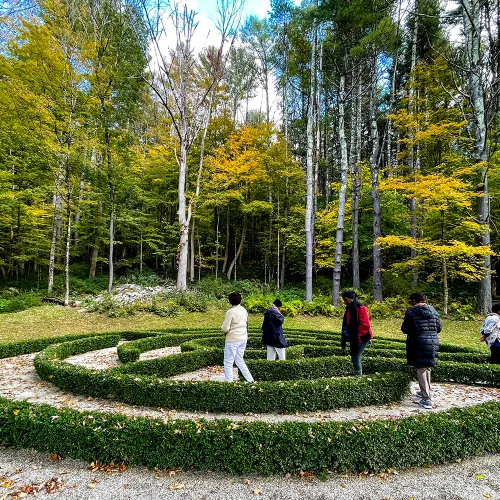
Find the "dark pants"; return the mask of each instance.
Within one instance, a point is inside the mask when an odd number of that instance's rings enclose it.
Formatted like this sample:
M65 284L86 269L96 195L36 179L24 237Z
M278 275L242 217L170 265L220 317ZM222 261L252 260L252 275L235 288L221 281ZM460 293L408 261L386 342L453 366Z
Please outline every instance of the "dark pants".
M500 346L492 346L490 347L491 355L491 364L500 364Z
M364 350L368 342L359 345L357 353L355 355L351 355L351 358L355 373L356 376L361 376L362 374L362 370L361 357Z

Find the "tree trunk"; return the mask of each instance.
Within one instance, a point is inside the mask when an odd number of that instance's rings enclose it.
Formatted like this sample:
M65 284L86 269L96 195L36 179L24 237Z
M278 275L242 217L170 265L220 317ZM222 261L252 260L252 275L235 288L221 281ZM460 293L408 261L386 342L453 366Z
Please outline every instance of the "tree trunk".
M313 159L314 147L314 102L316 75L316 42L312 44L311 64L310 87L309 100L307 118L307 133L306 176L306 202L305 225L306 253L306 285L305 298L306 302L312 302L312 297L313 258L313 242L314 238L313 229L313 221L314 195L313 191L314 171ZM314 25L314 35L315 41L317 36L317 29Z
M342 254L345 205L347 186L348 160L347 143L345 133L345 101L346 97L345 90L345 76L343 73L340 78L338 109L338 130L341 156L340 167L340 188L338 206L337 226L332 288L332 304L338 306L340 302L341 262Z
M140 230L139 252L139 262L140 272L142 275L143 269L143 228L144 208L144 204L143 202L141 209Z
M53 288L54 272L57 247L61 239L62 231L62 198L60 190L63 179L63 168L60 164L55 184L55 191L53 197L54 214L52 232L51 246L49 258L48 283L48 292L51 292Z
M478 222L483 226L483 233L481 237L481 244L490 248L489 207L488 174L487 129L485 107L485 95L482 77L482 63L481 34L482 30L480 4L479 0L462 0L463 19L466 43L467 68L473 117L474 135L474 161L481 164L480 172L481 176L481 195L478 199ZM484 259L484 276L481 280L479 294L479 311L484 315L491 311L492 301L490 269L491 265L491 257L487 255Z
M71 232L71 212L69 196L70 196L70 191L68 186L67 195L68 196L67 203L67 213L66 222L67 226L66 237L65 265L65 290L64 305L69 305L70 286L69 281L70 250Z
M75 216L75 225L74 242L74 246L78 248L79 238L80 236L78 230L79 225L81 216L81 207L83 200L83 196L85 187L84 174L82 173L80 181L80 186Z
M419 20L418 15L418 0L415 0L414 10L415 16L415 21L412 36L412 45L411 58L410 73L412 76L416 65L416 53L418 34L418 24ZM415 156L415 147L414 143L415 137L417 131L412 128L410 132L410 141L409 164L410 175L415 177L417 174L419 164ZM410 201L410 235L415 242L417 238L417 219L416 215L417 201L414 196ZM412 114L417 112L417 108L415 96L416 91L413 83L410 81L409 98L409 113ZM417 271L412 274L412 286L417 288L419 275ZM411 248L410 253L412 260L417 256L417 252L416 248Z
M242 252L245 240L247 227L247 222L246 217L244 220L242 232L240 242L238 248L232 261L227 272L227 278L230 280L233 269L234 268L239 257ZM235 280L236 278L236 269L235 271Z
M443 310L445 317L448 313L449 292L448 285L447 264L447 263L445 258L444 257L442 261L443 277Z
M354 137L354 149L352 171L352 258L353 286L356 290L360 288L359 246L359 208L361 193L361 139L362 141L361 126L362 96L362 73L360 68L358 75L355 118L354 123L355 133L351 132Z
M110 190L110 211L109 234L109 272L108 289L108 293L112 292L114 277L114 265L113 261L114 257L114 212L115 208L114 203L114 191L112 187Z
M195 220L193 217L191 226L190 237L190 281L194 283L195 265Z
M186 210L185 189L186 183L187 155L186 144L182 140L180 147L179 170L178 195L178 218L180 230L177 257L178 272L177 275L177 291L185 291L187 286L186 280L187 276L188 239L189 231L189 224L186 217Z
M376 59L373 60L370 100L370 125L372 148L370 159L370 166L372 185L373 226L373 297L374 301L383 301L382 287L381 270L382 265L381 258L381 250L377 240L381 235L381 215L379 185L379 136L377 124L376 113L378 107L377 98L377 68Z
M222 273L226 273L226 269L228 264L229 258L229 253L230 231L230 225L229 210L229 206L227 210L226 225L226 242L224 256L224 260L222 269Z
M99 228L100 222L102 215L102 199L99 195L98 204L98 214L96 228L96 232L94 236L94 243L92 247L90 262L90 267L89 278L94 279L95 277L97 264L97 260L99 248Z
M218 208L216 208L217 215L216 220L217 220L216 225L216 249L215 270L215 275L216 281L218 278L219 256L219 221L220 217Z

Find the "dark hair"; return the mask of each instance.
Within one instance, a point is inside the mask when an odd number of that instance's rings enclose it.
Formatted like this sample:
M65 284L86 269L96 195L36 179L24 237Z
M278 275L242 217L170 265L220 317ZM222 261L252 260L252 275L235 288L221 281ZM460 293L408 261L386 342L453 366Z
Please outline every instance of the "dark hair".
M426 297L420 292L415 292L410 295L410 301L417 303L424 302L426 301Z
M278 298L276 298L273 303L275 305L278 307L281 307L282 305L282 301Z
M500 303L497 303L492 306L492 312L497 313L500 311Z
M352 300L355 300L356 298L356 294L355 292L351 290L347 290L347 291L342 292L342 296L344 299L344 297L348 298Z
M236 306L234 305L239 305L241 302L241 294L237 292L233 292L229 295L228 299L231 305Z

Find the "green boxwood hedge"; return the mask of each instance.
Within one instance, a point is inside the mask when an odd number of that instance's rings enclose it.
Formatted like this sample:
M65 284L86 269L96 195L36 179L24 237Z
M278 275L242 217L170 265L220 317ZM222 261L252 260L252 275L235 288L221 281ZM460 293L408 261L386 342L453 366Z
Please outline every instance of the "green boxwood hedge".
M241 474L250 473L270 474L300 471L380 471L448 462L474 455L500 451L500 403L487 403L476 406L391 420L328 422L290 422L273 424L260 422L233 422L227 419L213 420L176 420L172 421L94 412L81 412L70 409L56 409L46 405L10 401L0 398L0 443L91 461L99 460L107 463L123 461L131 465L144 465L149 467L212 470Z
M312 411L386 403L399 401L409 392L409 375L386 373L370 377L329 379L325 378L287 381L275 376L272 381L250 384L239 382L231 384L219 382L178 382L163 378L221 362L221 352L213 347L146 361L131 363L106 371L89 370L63 361L68 356L117 344L119 335L109 336L95 337L50 346L35 357L34 365L40 377L50 381L63 390L95 397L102 397L119 400L131 404L144 405L174 409L197 410L220 412L263 412L278 411L283 412ZM270 369L293 362L271 362L259 360ZM311 364L316 360L299 360Z
M491 403L392 420L328 422L287 422L278 424L234 422L227 419L167 421L94 412L80 412L0 398L0 444L20 446L91 461L116 462L120 461L152 467L209 469L240 473L280 473L300 470L377 471L450 461L474 455L500 451L500 403ZM406 365L403 341L376 340L366 351L363 359L364 377L344 377L353 372L349 356L341 356L338 334L316 334L310 331L290 332L287 362L267 362L257 334L249 343L248 364L258 383L174 382L164 377L222 362L223 337L217 329L175 330L91 334L0 344L0 358L42 350L36 357L35 364L39 374L67 391L165 408L216 411L252 412L319 410L395 401L407 394L412 367ZM500 366L487 364L488 357L470 349L443 345L439 364L433 371L433 380L500 385ZM90 370L62 361L69 356L116 345L120 338L126 338L131 352L181 344L183 354L140 362L131 362L136 354L130 355L125 365L106 371Z

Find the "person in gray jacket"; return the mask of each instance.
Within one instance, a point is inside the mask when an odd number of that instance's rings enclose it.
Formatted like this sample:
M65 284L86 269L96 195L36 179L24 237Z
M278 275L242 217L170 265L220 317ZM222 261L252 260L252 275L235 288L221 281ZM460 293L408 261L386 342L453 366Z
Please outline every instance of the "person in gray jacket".
M410 295L410 301L411 307L406 311L401 329L407 336L406 347L407 363L416 367L417 377L420 389L417 393L419 405L426 409L432 408L430 378L431 372L431 368L437 365L439 345L438 336L442 328L440 319L438 314L434 308L426 303L426 297L418 291Z

